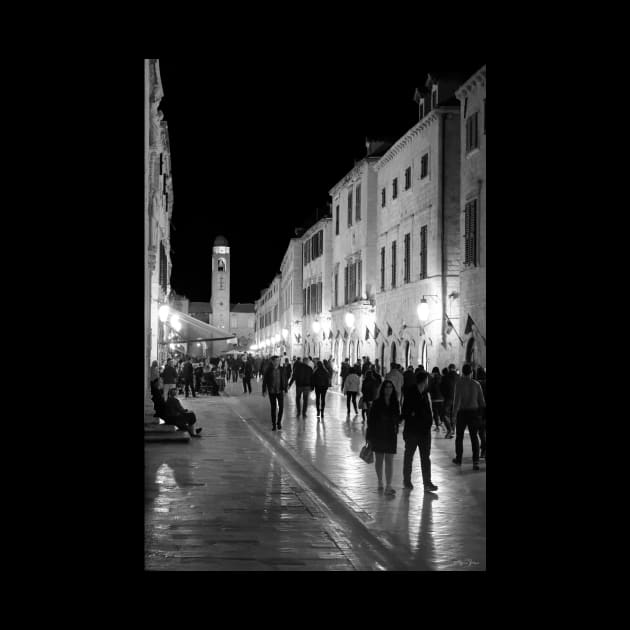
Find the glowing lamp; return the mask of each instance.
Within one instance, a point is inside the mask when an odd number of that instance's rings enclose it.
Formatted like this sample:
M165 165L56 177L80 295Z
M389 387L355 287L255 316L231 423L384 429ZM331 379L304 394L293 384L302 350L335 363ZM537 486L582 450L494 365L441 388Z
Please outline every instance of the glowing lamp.
M417 311L418 317L420 321L425 321L429 316L429 309L427 301L423 297L418 306Z
M164 323L168 320L169 312L169 308L167 305L163 305L159 308L158 312L159 318L162 323Z
M312 324L312 329L313 333L317 334L320 332L321 328L321 324L317 321L313 321Z
M288 337L289 333L288 329L284 328L283 327L282 334L283 338L286 340Z
M349 312L345 314L345 325L351 328L354 327L355 319L355 317L353 313Z

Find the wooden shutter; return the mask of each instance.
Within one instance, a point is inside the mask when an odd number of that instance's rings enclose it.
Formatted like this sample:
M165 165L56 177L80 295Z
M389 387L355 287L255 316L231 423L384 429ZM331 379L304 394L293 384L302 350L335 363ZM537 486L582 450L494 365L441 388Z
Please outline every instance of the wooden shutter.
M427 225L421 227L421 263L420 278L427 278Z
M391 267L392 269L391 286L394 287L396 286L396 242L395 240L392 244L392 263Z
M357 292L357 297L360 298L362 297L362 262L360 259L358 262L358 271Z
M344 304L348 304L348 288L349 290L348 282L349 276L348 267L347 265L344 269Z
M385 291L385 247L381 247L381 291Z
M338 273L335 273L334 278L334 304L336 308L338 305Z
M357 221L361 219L361 185L359 184L356 189L355 206L356 209L355 212L356 219Z

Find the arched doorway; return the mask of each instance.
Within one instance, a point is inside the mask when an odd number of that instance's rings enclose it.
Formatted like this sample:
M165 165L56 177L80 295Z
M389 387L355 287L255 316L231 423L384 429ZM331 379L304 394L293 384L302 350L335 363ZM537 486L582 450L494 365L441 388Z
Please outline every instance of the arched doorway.
M427 356L428 352L427 345L426 341L423 340L422 345L420 356L420 364L424 367L425 371L428 371L428 360Z
M473 366L476 366L477 360L477 349L475 337L471 337L467 343L465 357L465 361Z
M397 354L396 343L392 342L391 346L390 355L390 370L391 368L391 363L395 363Z

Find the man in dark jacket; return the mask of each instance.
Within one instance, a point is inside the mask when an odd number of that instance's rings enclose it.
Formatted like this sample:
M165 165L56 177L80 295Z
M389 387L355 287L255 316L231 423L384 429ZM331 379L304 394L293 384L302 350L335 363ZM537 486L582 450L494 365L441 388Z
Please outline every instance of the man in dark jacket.
M343 392L344 385L346 376L347 376L350 371L350 367L349 360L347 357L342 364L341 366L340 373L342 381L341 384L341 388Z
M306 416L308 401L308 397L313 388L311 384L311 380L313 372L312 368L306 363L298 359L295 364L291 378L288 385L290 387L295 381L296 389L296 407L298 417L301 412L304 419Z
M401 403L403 402L407 390L415 388L417 383L415 373L412 365L409 365L407 369L403 373L402 399Z
M163 390L163 394L166 402L168 399L168 394L170 390L176 388L177 378L177 372L173 365L173 360L169 358L165 367L161 375L164 385Z
M170 389L168 399L165 404L165 415L164 419L165 423L177 426L180 430L187 431L191 437L200 437L201 427L193 431L193 426L196 422L195 414L183 408L180 401L176 397L176 389Z
M253 361L249 360L246 360L243 365L242 372L243 394L247 394L248 390L250 395L252 392L251 385L251 381L254 372Z
M285 358L283 368L285 371L287 379L287 383L290 379L292 374L293 369L290 362L288 358Z
M192 396L196 397L195 393L194 380L194 372L191 360L187 359L184 364L182 370L183 377L185 386L185 397L188 398L189 396L189 387L192 392Z
M416 387L409 390L405 397L402 410L402 416L405 422L403 433L405 444L403 471L404 487L408 489L414 489L411 481L412 463L416 449L419 448L423 482L425 491L434 491L438 489L431 481L431 464L430 460L432 411L430 397L427 392L427 384L428 375L425 371L416 375Z
M265 372L263 379L262 393L263 397L268 391L271 407L272 431L279 430L282 428L281 424L283 412L284 400L284 394L287 392L288 386L284 369L280 365L280 361L279 357L274 355L271 360L271 363ZM276 420L276 404L278 408Z

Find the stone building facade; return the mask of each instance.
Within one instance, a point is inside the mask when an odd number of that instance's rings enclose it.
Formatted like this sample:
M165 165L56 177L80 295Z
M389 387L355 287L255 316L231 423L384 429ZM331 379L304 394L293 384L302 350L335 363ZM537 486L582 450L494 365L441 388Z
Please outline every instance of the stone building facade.
M464 347L460 360L486 367L486 149L486 66L484 66L458 88L456 95L460 103L461 172L460 229L462 250L460 276L460 296Z
M455 329L460 328L459 291L460 244L459 232L460 192L459 176L460 160L460 137L459 108L453 92L461 82L451 77L438 78L430 75L423 89L416 92L420 121L395 143L376 164L378 193L377 249L378 277L376 296L376 320L380 333L377 339L377 356L386 370L391 363L422 365L429 370L436 365L441 368L459 359L460 343ZM429 308L429 316L423 321L419 320L417 308L424 297Z
M280 305L280 321L282 341L282 353L286 352L289 357L297 356L302 357L303 353L302 337L303 297L302 287L303 283L302 242L300 238L292 238L284 255L280 268L281 282Z
M159 108L160 102L164 95L160 76L159 59L145 59L144 65L145 137L144 171L145 239L145 311L144 315L145 385L145 415L153 416L153 408L150 398L149 375L150 363L155 359L161 365L166 361L167 349L164 343L164 327L158 316L159 306L168 304L170 289L171 262L170 255L170 226L173 204L173 192L171 172L168 127Z
M324 217L308 228L300 238L302 246L302 339L304 356L311 356L315 358L328 358L332 353L331 327L332 263L332 218Z
M265 290L261 291L261 297L255 303L256 327L255 340L262 353L271 355L276 354L281 355L282 339L279 311L280 305L279 306L281 287L281 275L277 274L269 287Z
M390 144L382 142L368 142L368 156L362 160L330 190L333 216L332 237L331 320L333 335L331 353L339 366L346 357L353 363L362 356L369 356L372 361L376 358L376 348L374 338L375 311L377 284L377 174L374 167Z

